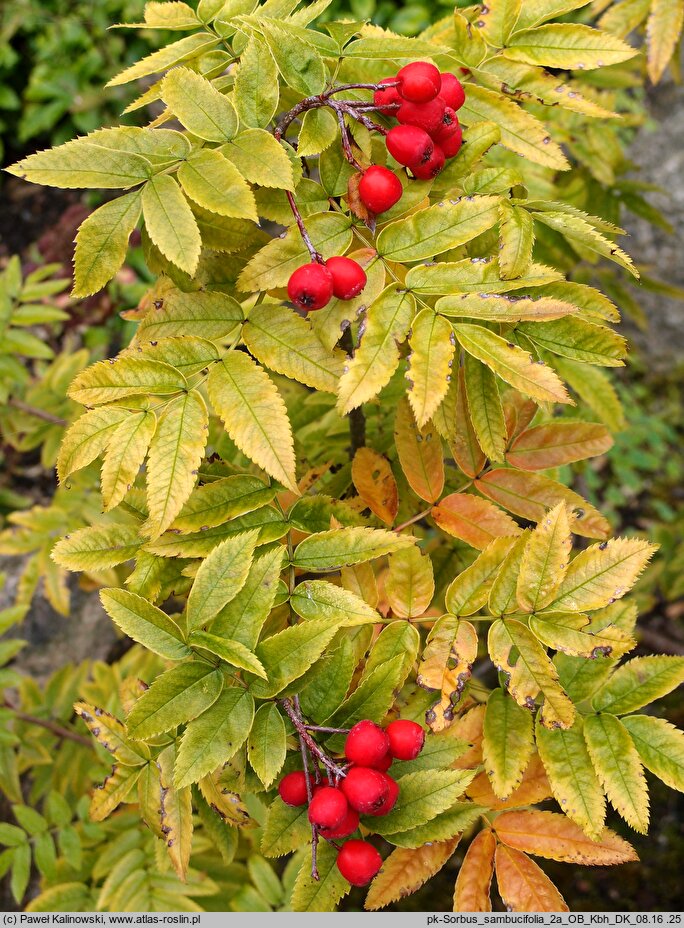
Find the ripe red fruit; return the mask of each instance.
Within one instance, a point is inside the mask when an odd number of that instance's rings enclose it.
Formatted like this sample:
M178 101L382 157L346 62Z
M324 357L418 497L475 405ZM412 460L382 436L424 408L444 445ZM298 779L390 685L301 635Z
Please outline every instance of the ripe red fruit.
M456 76L448 71L441 74L441 85L440 96L451 109L457 110L462 106L465 101L466 96L463 86ZM466 69L461 69L466 73L470 72Z
M441 145L442 141L452 136L458 129L460 124L454 110L450 107L446 107L443 119L439 128L431 134L432 139Z
M371 814L376 817L388 814L393 808L397 801L399 794L399 786L393 778L387 774L383 773L388 789L388 794L383 804L379 807Z
M452 135L443 141L440 142L440 147L447 158L451 158L458 154L462 145L463 135L460 124Z
M384 779L386 775L377 770L365 767L357 766L350 769L340 785L349 804L360 813L371 814L385 803L390 788Z
M416 178L421 179L431 179L437 176L443 168L445 163L445 156L444 152L440 146L435 144L433 152L430 158L427 162L420 163L416 165L410 165L410 168Z
M286 775L280 782L278 787L278 791L281 798L285 803L291 806L302 806L307 802L306 777L302 771L296 771Z
M344 256L334 256L326 261L326 266L333 279L333 294L337 299L350 300L359 294L365 286L367 279L366 273L360 265L352 259Z
M348 803L343 793L337 788L329 786L318 790L309 804L308 816L310 823L326 828L334 828L341 824L348 811Z
M386 144L389 152L399 163L407 166L429 160L433 152L434 144L427 132L415 126L403 125L393 127L386 136Z
M390 742L390 749L394 758L401 760L411 760L417 757L423 748L425 737L425 732L421 726L413 721L402 719L396 719L385 728Z
M332 839L348 837L359 827L359 815L357 811L349 807L345 818L336 826L332 828L321 828L320 832L323 837Z
M354 886L363 886L370 882L382 866L383 861L377 849L367 842L356 839L352 839L344 844L337 856L337 867L343 877Z
M400 200L403 193L403 188L401 182L395 173L384 166L372 165L365 171L358 188L360 198L366 208L375 214L379 214L388 210Z
M375 767L383 762L390 748L388 737L380 726L369 720L364 720L355 724L349 732L346 739L344 749L347 760L362 767Z
M374 102L376 106L381 107L380 112L386 115L394 115L396 109L387 108L392 104L400 104L404 101L400 95L398 86L393 86L383 89L379 89L374 92ZM379 84L385 84L397 82L397 77L388 77L379 81Z
M396 116L399 123L403 125L409 125L417 127L428 133L436 131L440 128L445 113L445 103L439 96L427 103L419 104L408 102L403 103L397 112Z
M321 309L329 302L333 294L333 279L331 273L324 265L317 262L312 262L295 270L288 281L288 297L295 305L304 310L309 311Z
M375 764L373 768L385 773L390 768L392 764L394 759L390 751L389 750L381 762Z
M441 86L441 79L439 70L433 65L427 62L414 62L399 70L397 77L401 82L399 89L401 96L406 100L415 103L425 103L431 101L439 94Z

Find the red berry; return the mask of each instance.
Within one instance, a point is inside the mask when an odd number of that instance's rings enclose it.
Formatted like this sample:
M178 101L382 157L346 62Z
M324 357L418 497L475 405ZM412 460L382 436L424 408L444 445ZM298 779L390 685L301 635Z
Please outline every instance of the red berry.
M374 769L376 769L382 772L386 772L390 768L392 764L394 759L390 750L388 752L382 760L382 761L374 765Z
M386 136L386 144L389 152L400 164L407 165L426 161L431 157L434 147L432 139L423 129L407 125L393 127Z
M399 719L390 723L385 729L390 742L390 749L394 758L401 760L411 760L417 757L423 748L426 734L420 725L410 720Z
M445 113L445 103L439 96L427 103L419 104L408 102L403 103L397 112L397 118L400 124L418 127L428 133L436 131L440 128Z
M370 882L382 866L383 861L377 849L367 842L356 839L352 839L344 844L337 856L337 866L342 876L353 885L362 886Z
M333 279L331 273L323 264L312 262L295 270L288 281L288 297L295 305L304 310L309 311L321 309L329 302L333 294Z
M370 768L358 766L351 768L341 783L342 790L350 805L359 812L367 814L372 813L384 803L389 791L388 785L385 781L385 774Z
M340 824L332 828L321 828L320 832L323 837L331 839L349 837L359 826L359 815L357 811L351 808L348 808L347 814Z
M401 82L399 90L403 98L414 103L426 103L432 100L439 94L441 86L441 79L439 70L433 65L427 62L414 62L404 67L398 72L397 77Z
M358 188L360 198L366 208L375 214L383 213L388 210L400 200L403 193L403 188L401 182L395 173L384 166L372 165L364 173Z
M384 89L379 89L374 92L374 101L375 105L381 107L380 112L386 115L394 115L397 109L387 108L394 104L401 104L403 101L397 86L392 86ZM381 80L378 84L396 83L397 77L389 77Z
M410 165L410 168L416 178L421 179L431 179L437 176L443 168L445 163L445 156L444 152L440 146L435 144L433 153L428 161L414 165Z
M347 760L362 767L375 767L383 762L385 757L389 750L389 739L381 727L369 720L364 720L355 724L349 732L346 739L344 749Z
M383 804L372 813L373 816L382 816L388 814L393 808L397 801L399 794L399 786L393 778L387 774L383 773L388 789L388 794Z
M342 256L334 256L326 261L326 266L333 278L333 295L337 298L345 300L351 299L358 295L364 288L367 280L366 274L362 267L357 262L350 258Z
M441 74L441 86L440 95L447 105L454 110L458 110L464 104L466 95L462 84L455 75L449 72L445 72ZM469 73L465 68L463 73Z
M460 125L455 112L451 107L447 107L441 124L438 130L431 134L432 139L441 145L442 141L450 137L458 131Z
M447 158L451 158L457 155L462 145L463 137L462 129L459 125L454 133L448 138L440 142L440 147Z
M278 787L278 791L281 798L285 803L291 806L303 806L307 801L306 777L302 771L297 771L288 774L282 779Z
M318 790L309 804L308 816L310 823L326 828L334 828L341 824L348 812L348 803L343 793L337 788L329 786Z

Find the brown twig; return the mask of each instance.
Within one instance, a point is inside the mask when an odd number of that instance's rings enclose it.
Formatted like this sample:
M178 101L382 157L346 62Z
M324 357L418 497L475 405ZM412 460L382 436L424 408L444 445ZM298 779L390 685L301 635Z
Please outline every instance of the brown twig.
M319 759L323 765L337 777L341 777L345 776L345 771L336 764L319 746L310 735L302 718L301 714L289 698L284 698L278 701L292 722L301 739L302 739L313 756Z
M14 714L16 718L24 722L44 728L59 737L66 740L70 740L85 746L92 747L92 741L88 738L63 727L57 723L48 720L44 720L23 712L17 709L5 700L5 707L11 710Z
M34 407L16 398L12 397L7 402L8 405L36 418L40 419L51 424L65 426L68 424L66 420L39 408Z

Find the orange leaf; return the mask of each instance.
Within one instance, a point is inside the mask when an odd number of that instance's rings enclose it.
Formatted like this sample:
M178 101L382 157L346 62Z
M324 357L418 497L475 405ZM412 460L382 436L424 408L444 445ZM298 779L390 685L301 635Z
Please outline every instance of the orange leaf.
M613 439L606 427L599 424L581 422L567 421L538 426L523 432L514 441L506 457L509 464L522 470L529 471L543 470L590 458L605 453L613 444Z
M504 903L510 911L521 912L550 912L569 911L563 898L555 886L538 865L523 853L500 844L495 851L495 866L499 892Z
M471 744L471 748L463 754L455 761L453 766L459 769L468 769L479 766L483 761L482 752L483 730L485 711L485 705L477 705L455 721L449 731Z
M431 424L420 431L417 426L408 400L402 399L399 404L395 421L395 443L400 465L409 485L415 494L427 502L434 503L439 499L443 490L445 478L443 449L439 434Z
M367 910L376 910L415 892L431 877L440 870L452 855L460 839L460 835L448 840L426 844L416 849L396 848L384 862L381 870L372 883L364 905Z
M485 772L478 775L467 788L467 794L476 803L494 810L517 808L543 801L551 797L552 793L544 768L538 755L534 753L524 773L520 786L509 796L504 800L497 797L492 790L490 782Z
M490 887L493 874L496 840L491 830L485 829L479 833L471 843L459 871L455 886L453 911L462 912L482 912L491 911Z
M431 514L438 526L447 533L464 541L474 547L482 550L495 538L513 536L521 533L520 527L504 512L485 499L466 493L454 493L445 497L432 509Z
M526 429L534 417L538 409L537 402L510 388L502 397L507 432L509 439L514 437Z
M589 838L582 829L563 814L532 810L534 811L506 812L496 818L494 827L500 840L510 847L535 855L560 861L577 863L585 865L604 866L638 860L638 856L630 844L607 827L596 841Z
M386 458L369 448L364 447L357 450L352 463L352 479L358 493L366 505L381 521L390 524L394 521L398 510L398 491L396 482L389 463Z
M540 474L525 473L509 468L497 468L474 482L476 489L514 514L535 522L541 521L548 510L563 501L567 504L571 530L576 534L592 538L604 539L610 536L611 531L609 523L594 507L576 493L563 485Z

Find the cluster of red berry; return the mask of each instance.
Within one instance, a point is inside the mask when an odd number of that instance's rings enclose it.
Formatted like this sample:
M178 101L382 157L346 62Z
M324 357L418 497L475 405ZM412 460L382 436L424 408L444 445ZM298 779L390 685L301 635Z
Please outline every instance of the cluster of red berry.
M462 143L462 132L456 112L466 100L462 83L451 73L442 73L429 62L414 62L400 69L396 76L383 79L374 94L374 105L387 116L395 116L400 124L386 134L387 149L397 162L409 168L415 178L431 179L441 171L447 159L457 155ZM288 297L295 305L306 312L323 308L333 296L345 300L354 299L366 285L366 275L362 267L351 258L336 256L325 262L314 261L297 269L288 281ZM387 167L373 164L364 171L358 186L358 195L364 206L374 215L386 212L402 198L403 188L399 177Z
M411 760L418 756L424 744L424 732L420 725L408 720L397 720L390 723L384 730L370 720L362 720L349 731L345 743L344 754L350 765L339 785L314 784L308 810L309 820L323 838L331 840L348 837L359 827L359 813L372 816L381 816L390 812L399 797L399 785L387 772L394 760ZM337 865L340 872L352 885L362 886L370 882L382 866L382 859L376 848L365 840L349 840L338 850ZM287 774L281 781L278 790L283 801L292 806L302 806L308 802L307 777L303 771Z

